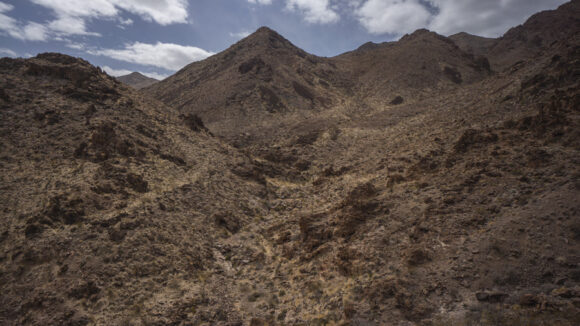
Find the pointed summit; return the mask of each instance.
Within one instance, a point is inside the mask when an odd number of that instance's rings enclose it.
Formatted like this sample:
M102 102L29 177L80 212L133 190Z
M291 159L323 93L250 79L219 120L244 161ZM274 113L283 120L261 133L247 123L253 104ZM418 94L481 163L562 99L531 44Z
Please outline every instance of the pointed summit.
M253 34L272 34L280 36L277 32L266 26L262 26L258 28Z
M405 42L422 41L433 40L437 40L448 43L453 44L453 42L448 38L435 32L423 28L415 31L413 33L404 35L399 41L403 43Z
M254 33L243 39L238 42L235 46L240 46L246 48L259 48L282 49L299 49L285 38L275 31L267 27L264 26L257 29Z
M263 26L259 28L254 32L246 38L265 38L270 39L268 38L279 39L284 39L285 41L285 38L275 31L265 26Z
M218 136L231 139L249 131L257 121L276 121L278 116L290 113L301 114L310 112L314 109L329 107L336 96L337 86L348 84L343 77L337 75L336 68L330 61L307 53L295 46L281 35L267 27L261 27L255 32L224 51L204 60L190 64L174 75L147 89L148 93L187 114L197 114L212 131Z
M138 72L133 72L133 73L126 75L118 77L116 79L123 83L138 89L144 88L152 85L158 82L159 80L145 76L142 74Z

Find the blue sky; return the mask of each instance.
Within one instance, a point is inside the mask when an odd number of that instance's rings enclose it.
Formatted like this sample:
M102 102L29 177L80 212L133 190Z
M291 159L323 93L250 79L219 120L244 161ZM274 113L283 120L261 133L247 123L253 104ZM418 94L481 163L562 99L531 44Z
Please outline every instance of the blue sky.
M168 76L187 64L221 51L261 26L269 26L306 51L321 56L333 56L354 49L368 41L381 42L394 40L419 28L427 28L444 35L450 35L462 31L482 36L499 37L509 28L522 23L532 14L541 10L552 9L567 1L559 0L0 0L0 56L27 57L43 52L59 52L81 57L115 75L138 71L157 78Z

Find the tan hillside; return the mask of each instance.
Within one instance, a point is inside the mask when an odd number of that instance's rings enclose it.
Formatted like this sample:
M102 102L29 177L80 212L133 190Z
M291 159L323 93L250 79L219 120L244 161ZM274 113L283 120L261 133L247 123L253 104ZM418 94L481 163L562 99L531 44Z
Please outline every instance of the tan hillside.
M374 101L390 102L397 96L422 93L424 88L429 87L429 91L446 89L480 80L489 74L486 61L473 58L460 50L446 38L424 30L405 37L399 42L380 46L372 50L359 50L334 58L323 58L310 55L299 49L274 31L265 27L221 53L200 62L193 63L167 79L148 88L147 92L181 111L198 114L216 135L238 140L246 133L252 138L257 129L280 123L286 119L310 119L331 108L336 113L350 110L353 104L359 112Z
M58 54L43 54L31 59L0 59L0 247L0 324L13 325L426 325L578 325L580 321L580 70L580 42L577 23L579 1L572 1L555 10L536 14L528 22L494 41L460 34L447 38L422 29L390 43L369 44L334 58L322 58L303 52L274 31L265 27L221 53L189 65L167 79L139 92L123 85L82 60ZM542 35L543 42L506 42L514 35ZM560 34L549 32L553 22L565 22L569 28Z
M0 323L46 325L124 324L148 304L166 320L194 298L182 296L179 286L187 280L197 280L204 272L219 267L214 241L243 227L258 215L263 215L266 207L262 199L266 190L260 180L250 179L253 166L248 158L209 136L192 116L180 116L163 104L145 98L82 60L58 54L43 54L31 59L0 59L2 144L1 157L1 273Z

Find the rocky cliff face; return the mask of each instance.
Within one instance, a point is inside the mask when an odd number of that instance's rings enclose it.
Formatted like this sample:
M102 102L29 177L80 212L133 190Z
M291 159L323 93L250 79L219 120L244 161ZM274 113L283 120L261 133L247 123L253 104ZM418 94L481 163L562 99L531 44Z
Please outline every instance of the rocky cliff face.
M168 104L164 104L124 86L82 60L50 53L30 59L0 59L1 214L0 235L0 321L6 324L64 324L363 325L576 325L580 311L579 237L580 149L580 42L571 30L540 46L541 51L502 69L494 69L493 55L486 61L454 41L422 29L394 43L370 45L334 58L319 58L305 53L271 30L262 29L224 52L184 68L174 76L146 90ZM533 16L536 21L568 16L577 0L554 11Z

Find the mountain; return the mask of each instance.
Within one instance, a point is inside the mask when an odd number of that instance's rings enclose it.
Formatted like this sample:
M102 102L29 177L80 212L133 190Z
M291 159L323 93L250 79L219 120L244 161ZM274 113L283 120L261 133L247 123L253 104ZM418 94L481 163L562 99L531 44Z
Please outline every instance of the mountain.
M133 72L133 73L126 75L117 77L117 80L136 89L141 89L152 85L158 82L159 82L159 80L145 76L137 72Z
M471 54L478 56L487 56L491 48L492 48L498 43L498 39L482 37L463 32L462 32L449 36L449 37L456 45L464 51Z
M514 43L507 56L516 61L511 66L494 57L502 38L493 42L463 34L449 38L421 29L395 42L365 45L334 58L309 55L272 30L263 28L224 51L203 61L190 64L171 77L141 91L127 87L81 59L46 53L30 59L0 59L0 323L10 325L168 325L530 325L577 325L580 314L580 203L580 83L580 42L577 29L564 32L520 57L518 47L528 48L529 43ZM534 15L535 22L569 21L579 1L573 1L556 10ZM526 34L543 28L526 23L517 29Z
M536 56L541 55L543 50L548 47L553 46L555 42L568 42L568 40L577 38L577 32L580 27L580 22L578 18L580 14L580 1L574 0L562 5L556 10L545 11L532 16L522 25L512 28L501 37L497 39L488 39L463 33L456 34L450 37L465 51L478 55L484 55L488 57L493 69L497 71L509 68L520 61L532 59Z
M0 289L0 323L46 325L124 324L142 309L159 314L166 322L195 299L180 294L181 281L196 279L207 270L221 267L213 241L246 226L256 216L267 212L262 198L266 189L259 179L252 179L253 164L250 159L210 136L194 116L181 116L171 108L137 93L83 60L59 54L46 53L30 59L0 59L1 169Z
M364 48L338 56L332 60L341 70L351 71L360 88L357 92L378 101L390 101L397 96L419 98L421 93L431 93L436 90L446 90L462 84L470 84L489 76L490 72L486 59L472 56L462 51L448 38L423 29L403 37L397 42L393 42L380 45L372 49Z
M342 98L350 86L349 76L344 76L327 60L306 53L272 30L263 27L250 36L233 45L225 51L200 62L192 63L165 80L146 89L148 93L183 112L198 114L207 125L212 127L213 133L232 138L247 132L257 125L277 121L280 114L305 116L333 105L335 100Z
M452 42L442 36L423 30L408 36L398 42L356 51L334 58L322 58L306 53L272 30L264 27L222 52L205 60L188 65L174 75L159 83L147 88L146 92L180 111L199 115L211 130L218 136L240 140L240 135L248 135L247 139L263 138L253 133L260 130L274 130L282 120L287 119L291 121L308 119L330 108L337 112L337 106L349 111L354 104L358 111L364 111L371 101L390 101L397 96L415 94L425 88L438 89L448 89L462 83L470 83L480 80L489 74L485 61L480 61L463 52Z

